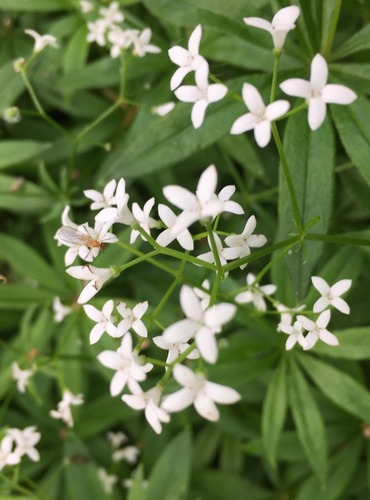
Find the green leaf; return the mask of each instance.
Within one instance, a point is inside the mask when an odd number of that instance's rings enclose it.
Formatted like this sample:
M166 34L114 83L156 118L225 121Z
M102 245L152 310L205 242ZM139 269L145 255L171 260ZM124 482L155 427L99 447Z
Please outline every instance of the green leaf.
M370 24L366 25L366 26L344 42L335 52L333 55L333 59L338 59L346 57L354 53L364 50L370 50Z
M29 286L17 284L0 284L0 309L25 309L33 304L45 305L50 303L52 299L50 292L42 289L33 288Z
M331 109L335 124L346 152L352 161L358 168L365 180L370 184L370 123L369 119L370 113L370 102L364 98L360 97L350 106L338 106L332 105Z
M147 498L151 500L179 500L187 498L187 493L189 485L191 460L191 437L189 433L185 431L173 439L164 450L159 457L150 475L147 492Z
M276 465L276 450L278 445L285 419L287 407L286 380L285 369L285 359L283 358L273 374L269 384L265 400L264 401L262 413L262 436L264 448L266 451L267 456L272 465Z
M146 489L144 486L144 473L143 464L140 464L136 469L133 478L133 483L128 492L127 500L144 500L147 498L146 493Z
M225 152L229 156L238 163L251 175L262 180L266 181L266 176L263 164L256 152L249 138L243 135L227 135L220 140L220 146Z
M170 114L158 119L153 122L128 144L124 144L111 154L107 161L101 168L101 175L105 180L117 176L123 176L127 178L136 178L142 175L174 164L188 157L192 154L212 144L225 135L229 133L232 123L245 109L241 103L226 99L219 103L211 104L207 110L205 121L200 129L195 130L190 119L191 106L186 104L178 104ZM239 92L244 78L228 82L228 87L237 88Z
M0 169L7 168L11 166L20 164L31 160L49 148L50 148L51 144L29 140L5 140L0 142Z
M86 38L87 36L87 31L86 26L81 26L73 35L69 41L67 46L64 52L63 61L63 70L65 74L71 73L79 70L84 67L87 57L88 53L89 45Z
M7 107L13 105L16 100L23 91L24 89L24 84L19 74L14 71L13 63L14 62L10 61L0 68L0 80L2 86L0 96L0 113L2 114L3 110Z
M17 213L30 215L31 214L40 213L49 211L52 203L52 201L48 194L35 184L25 180L21 177L13 177L1 174L0 175L0 208Z
M321 484L325 484L327 475L328 461L327 437L323 420L309 385L305 379L301 371L291 357L288 383L289 389L289 398L290 406L295 424L297 429L298 436L303 447L306 455Z
M68 289L65 284L61 280L58 274L34 249L23 242L11 236L0 233L0 255L12 266L14 270L26 277L34 280L38 283L54 293L65 294Z
M310 356L303 355L299 357L300 363L304 368L309 376L326 396L337 405L348 412L365 421L369 421L370 409L370 392L358 382L345 373L329 365Z
M342 444L339 450L331 457L330 464L330 470L327 482L325 488L321 488L319 483L315 477L311 477L306 481L296 497L296 500L311 500L313 497L316 500L336 500L341 498L345 498L344 494L347 486L352 479L359 462L363 443L361 437L359 436L347 443Z
M0 9L9 10L14 10L23 12L25 11L44 12L48 12L70 8L70 3L66 0L0 0Z
M284 147L295 191L303 226L315 218L320 217L319 221L313 226L313 232L325 234L329 226L333 195L334 175L334 138L331 124L328 118L317 131L313 132L308 128L306 113L294 115L289 119L286 127L284 139ZM280 290L291 287L295 296L295 300L302 301L307 292L313 270L321 254L322 244L317 242L304 242L301 247L295 246L293 250L284 256L273 271L274 280ZM279 221L277 241L288 238L291 234L296 232L291 202L288 189L282 169L280 173L279 194Z

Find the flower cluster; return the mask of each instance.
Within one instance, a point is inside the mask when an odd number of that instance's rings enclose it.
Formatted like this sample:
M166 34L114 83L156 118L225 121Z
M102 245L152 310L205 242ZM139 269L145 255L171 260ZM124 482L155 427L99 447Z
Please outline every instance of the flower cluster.
M51 410L50 415L52 418L59 419L65 422L69 428L73 427L74 423L71 408L71 406L82 405L84 402L83 395L81 394L74 395L73 393L66 389L63 393L63 397L61 401L57 404L57 410Z
M203 123L206 109L209 104L222 99L227 94L227 87L221 83L209 85L209 64L199 53L199 48L202 30L199 24L190 36L187 50L179 46L173 47L169 50L169 58L179 67L171 78L170 86L180 101L194 103L192 110L191 118L194 128L199 128ZM310 81L297 78L288 79L280 84L281 89L286 95L304 98L308 105L308 122L311 130L317 130L322 124L326 115L326 104L330 103L343 104L351 104L357 97L355 93L344 85L334 84L327 84L328 68L326 60L318 53L312 60ZM290 103L286 100L277 100L265 105L259 90L253 85L249 83L244 83L242 89L242 98L249 112L236 119L231 128L230 134L241 134L253 129L256 142L262 149L271 141L271 123L284 116L290 108ZM271 23L261 18L253 17L244 18L244 22L248 25L262 29L270 33L273 40L275 57L280 57L287 33L295 28L295 23L300 13L298 6L290 6L279 10L273 18ZM191 71L195 72L195 86L186 85L178 88L184 77Z
M115 1L111 3L108 7L101 7L99 10L99 17L93 21L88 22L87 25L89 32L86 39L90 43L96 42L101 47L108 45L110 46L110 55L113 59L119 57L122 52L132 47L132 52L135 56L142 57L149 53L159 53L162 49L150 43L152 33L150 28L146 28L142 31L135 29L123 29L119 24L125 21L125 16L119 9L119 3ZM88 14L94 10L93 5L85 1L80 4L82 12Z
M7 465L15 465L20 463L22 458L26 455L34 462L39 461L40 457L39 453L35 446L39 441L42 435L37 431L35 426L29 426L22 430L17 428L8 428L5 433L5 434L0 443L0 471Z

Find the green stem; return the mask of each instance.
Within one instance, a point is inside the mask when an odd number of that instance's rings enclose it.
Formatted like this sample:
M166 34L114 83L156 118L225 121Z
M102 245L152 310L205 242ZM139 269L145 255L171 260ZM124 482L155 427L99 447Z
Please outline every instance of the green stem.
M170 378L172 374L173 369L176 364L180 363L186 359L187 357L196 347L195 343L192 343L189 347L178 356L173 362L169 364L167 369L164 375L157 385L163 389Z
M294 108L290 110L286 113L280 117L275 121L278 121L283 120L301 111L307 109L308 106L306 101L304 101L304 102Z
M303 231L303 227L301 219L297 200L294 188L292 179L287 161L278 130L276 123L272 122L272 131L275 142L279 155L285 178L288 188L291 203L293 211L296 228L298 233L302 235Z
M322 54L325 59L329 59L334 38L339 18L341 8L342 4L342 0L336 0L335 6L333 12L331 16L331 20L325 46L322 46L321 49ZM327 28L323 25L323 29ZM322 37L323 42L325 37Z
M217 294L217 292L221 281L224 277L224 273L217 247L213 231L211 225L207 224L207 228L209 240L211 248L215 261L217 270L215 282L213 286L210 298L209 306L215 305Z
M147 258L147 254L144 253L130 245L124 243L120 241L119 240L116 244L120 246L131 253L132 253L141 257L146 257L142 260L148 262L157 267L174 276L177 276L177 273L171 268L160 262L159 262L152 258Z
M328 235L312 233L308 233L305 237L305 239L313 241L321 241L329 243L338 244L343 244L359 246L365 246L370 247L370 240L359 238L350 237L337 235Z
M105 119L117 109L123 102L120 98L113 105L108 108L91 123L84 129L75 137L75 141L78 142L91 130L95 127L101 122Z
M270 103L272 103L275 99L277 82L278 70L280 59L282 53L281 49L274 49L273 51L274 57L274 61L273 72L271 88L270 99Z
M118 274L129 268L135 266L135 265L147 260L152 257L153 257L159 254L158 250L153 250L153 251L136 258L132 260L127 263L120 266L112 266Z

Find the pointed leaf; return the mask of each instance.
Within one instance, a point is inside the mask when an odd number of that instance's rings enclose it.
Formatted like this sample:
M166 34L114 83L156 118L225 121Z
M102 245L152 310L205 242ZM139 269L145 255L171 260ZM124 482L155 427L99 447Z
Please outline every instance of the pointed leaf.
M30 161L49 148L51 145L50 143L40 142L29 140L4 140L0 142L0 170L11 166L16 165Z

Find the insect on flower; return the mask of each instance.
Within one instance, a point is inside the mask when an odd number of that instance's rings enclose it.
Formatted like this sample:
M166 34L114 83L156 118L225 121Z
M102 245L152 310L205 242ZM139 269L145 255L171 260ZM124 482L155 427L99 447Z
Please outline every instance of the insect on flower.
M91 249L93 248L97 248L100 250L104 250L106 246L106 243L100 241L90 234L86 226L82 226L87 233L80 232L79 228L70 227L68 226L64 226L59 229L58 234L58 238L61 243L67 245L83 245Z

